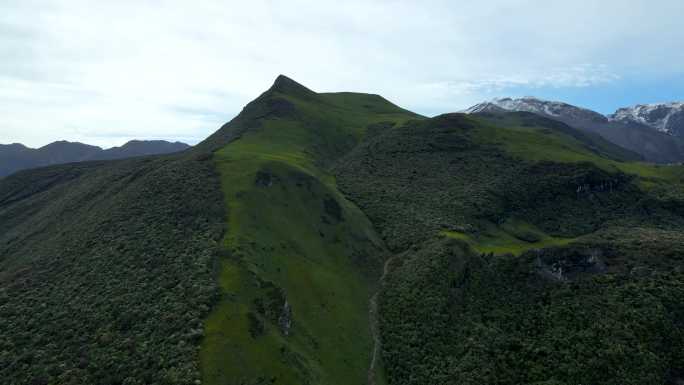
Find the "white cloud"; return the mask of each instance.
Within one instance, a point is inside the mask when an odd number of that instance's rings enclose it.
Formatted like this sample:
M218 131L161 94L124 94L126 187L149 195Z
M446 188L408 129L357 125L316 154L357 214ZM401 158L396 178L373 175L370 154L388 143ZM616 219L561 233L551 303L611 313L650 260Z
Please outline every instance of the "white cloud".
M438 83L427 84L423 86L455 94L477 94L483 92L500 92L513 87L524 87L532 89L545 87L564 88L589 87L619 80L620 76L609 71L605 65L580 65L572 67L551 69L545 72L528 72L515 75L492 75L488 77L474 77L470 79L464 79Z
M623 1L544 1L538 0L454 1L267 1L233 2L217 1L95 2L82 0L34 2L16 0L0 3L0 136L0 143L19 141L34 146L60 139L77 140L106 146L117 145L132 137L178 139L195 142L204 138L270 85L277 74L284 73L318 91L349 90L379 93L405 107L427 113L456 110L478 101L491 92L505 93L509 88L584 87L616 82L627 77L675 74L682 72L684 31L678 25L683 6L679 0L631 1L628 8Z

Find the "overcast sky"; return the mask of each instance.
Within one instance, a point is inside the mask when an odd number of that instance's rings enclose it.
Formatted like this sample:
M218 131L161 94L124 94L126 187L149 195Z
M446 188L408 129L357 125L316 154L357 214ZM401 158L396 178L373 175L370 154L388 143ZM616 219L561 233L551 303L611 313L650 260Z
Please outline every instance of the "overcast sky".
M684 99L684 30L681 26L684 4L681 0L604 0L354 1L126 1L59 1L1 0L0 5L0 143L20 142L35 147L62 139L106 146L120 145L132 138L180 140L193 144L205 138L241 110L242 106L267 89L280 72L317 91L354 91L378 93L401 106L428 115L456 111L492 97L530 95L564 101L608 113L623 105Z

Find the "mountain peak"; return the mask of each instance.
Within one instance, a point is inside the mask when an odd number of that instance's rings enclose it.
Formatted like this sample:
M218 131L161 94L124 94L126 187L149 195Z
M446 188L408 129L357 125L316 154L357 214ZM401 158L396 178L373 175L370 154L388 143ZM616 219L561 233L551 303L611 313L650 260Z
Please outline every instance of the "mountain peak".
M612 121L633 122L645 125L663 133L676 136L684 136L684 102L669 102L667 103L640 104L630 107L620 108L614 114L609 116Z
M27 147L20 143L12 143L8 144L0 144L0 148L4 148L21 149L27 149Z
M316 93L290 78L286 76L281 74L275 80L273 84L270 89L270 91L280 92L280 93L299 96L308 96L313 95Z
M86 150L96 151L103 150L100 147L86 144L79 142L73 142L65 140L59 140L50 143L39 148L39 150L69 149L74 150L81 150L85 151Z
M508 97L502 98L495 98L490 101L478 104L465 110L466 113L492 112L521 111L534 113L554 118L571 118L575 121L579 120L589 122L603 122L608 121L606 117L596 112L583 108L571 105L563 102L543 100L532 96L527 96L519 98L512 98Z

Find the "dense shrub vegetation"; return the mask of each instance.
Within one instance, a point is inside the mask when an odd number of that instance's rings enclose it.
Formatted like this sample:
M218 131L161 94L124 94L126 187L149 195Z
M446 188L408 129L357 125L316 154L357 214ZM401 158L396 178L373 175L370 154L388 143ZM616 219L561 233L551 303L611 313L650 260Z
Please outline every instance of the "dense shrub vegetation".
M482 221L499 224L511 217L525 220L556 236L573 237L591 232L612 221L658 224L675 222L681 224L681 200L664 201L642 191L637 184L636 177L619 169L595 164L590 152L564 134L543 128L532 136L524 129L518 138L514 137L518 130L489 127L478 121L460 114L447 114L429 120L413 121L401 127L385 130L383 134L372 136L336 166L339 187L359 205L379 228L389 245L400 250L431 236L441 229L459 229L466 232L483 231ZM550 142L541 142L534 151L552 153L555 147L581 155L577 157L580 162L557 162L541 159L530 160L514 156L490 138L507 137L506 147L514 146L513 139L521 146L534 139L546 136ZM596 158L602 162L610 162L604 158ZM513 132L504 136L500 131ZM622 167L622 163L610 161L614 164Z
M223 207L219 185L208 156L182 156L60 166L21 172L0 182L0 379L7 384L188 384L199 378L197 358L203 327L202 322L217 294L214 271L216 244L222 235Z
M384 361L389 384L453 383L458 384L664 384L681 376L683 344L681 314L684 309L682 265L684 241L680 170L623 163L614 148L595 148L602 144L574 134L567 126L553 124L543 128L544 119L520 122L520 115L504 120L504 126L493 126L486 120L454 114L411 123L370 136L336 167L339 187L368 214L388 244L397 253L380 298L380 326Z
M542 279L534 265L535 253L528 253L519 258L472 255L462 243L442 241L429 244L398 259L386 285L380 306L383 337L383 352L391 384L414 384L437 383L474 384L664 384L680 370L684 357L684 336L681 321L684 310L684 277L681 269L629 275L600 274L585 276L575 281L560 283Z

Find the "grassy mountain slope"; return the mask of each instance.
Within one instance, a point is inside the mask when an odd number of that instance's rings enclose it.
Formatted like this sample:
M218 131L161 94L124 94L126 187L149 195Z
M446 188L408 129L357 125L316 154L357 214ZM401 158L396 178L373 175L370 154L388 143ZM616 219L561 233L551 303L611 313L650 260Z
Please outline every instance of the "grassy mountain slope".
M634 383L664 384L680 377L683 345L681 317L684 306L681 296L684 221L683 168L626 162L554 123L549 125L545 119L529 122L524 114L511 114L496 122L484 117L449 114L422 121L414 121L367 139L335 166L339 188L366 213L397 257L393 258L379 304L383 354L389 384L423 384L427 383L570 384L587 383L616 384Z
M365 383L373 344L369 328L368 299L374 290L386 250L363 213L340 194L326 167L355 146L366 133L367 127L379 122L402 122L416 116L392 105L378 96L351 93L317 94L281 76L271 89L249 105L242 114L203 144L219 147L217 138L235 138L216 152L216 165L220 173L228 215L228 231L224 240L225 254L221 261L220 283L223 295L222 300L208 319L201 357L204 382L208 384L251 384L268 383L297 384L342 384Z
M501 141L512 139L519 144L525 143L536 152L554 148L542 143L535 142L530 134L548 133L565 134L560 137L551 138L547 135L547 140L557 140L556 149L565 143L571 143L573 149L576 157L580 157L588 152L601 157L621 161L639 161L643 160L639 154L619 146L594 133L577 129L558 121L528 112L502 112L495 114L477 114L478 119L498 127L516 128L515 135L527 135L527 138L508 138L502 137L497 139ZM569 158L565 160L579 160L579 158ZM577 151L578 146L581 151ZM557 156L562 154L553 154Z
M633 155L600 139L533 115L511 114L495 118L449 114L428 119L404 110L375 95L348 93L316 93L281 75L270 89L246 106L238 116L192 150L178 155L57 166L22 172L0 180L0 331L0 363L0 376L12 384L343 384L366 383L374 376L376 384L523 384L665 384L680 381L684 367L684 290L682 286L684 231L684 168L633 162ZM380 289L375 315L369 314L369 298ZM374 372L369 370L374 346L381 348Z
M459 114L447 114L429 120L415 121L369 138L336 166L339 186L367 213L393 247L406 247L414 242L419 242L440 231L457 229L476 234L510 219L535 225L548 235L567 238L594 231L603 223L627 218L658 222L639 211L637 203L648 206L657 196L665 207L669 201L681 199L684 186L684 168L625 162L603 157L588 149L586 144L552 127L493 125L488 121ZM668 209L662 209L664 217L670 215ZM605 196L611 199L598 200ZM587 196L592 199L578 199Z
M9 331L0 337L0 372L10 383L188 384L200 379L200 365L206 383L231 383L276 378L285 383L336 383L365 382L373 342L369 332L368 299L378 278L385 250L366 217L340 194L326 168L381 122L399 122L420 117L395 106L376 95L344 93L318 95L282 76L269 91L248 105L242 113L205 142L186 154L120 161L79 163L20 172L0 181L0 327Z

